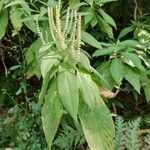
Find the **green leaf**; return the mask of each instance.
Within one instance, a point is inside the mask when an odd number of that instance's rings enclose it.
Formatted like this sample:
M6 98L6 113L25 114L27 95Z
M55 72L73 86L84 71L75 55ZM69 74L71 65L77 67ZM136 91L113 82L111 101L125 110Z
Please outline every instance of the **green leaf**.
M80 66L85 67L83 68L89 71L91 71L91 67L90 62L87 56L82 52L80 52L80 56L79 65L82 65Z
M48 91L46 92L49 93L45 96L45 100L44 105L43 104L41 115L42 113L42 121L44 132L46 139L46 140L48 144L50 150L51 148L52 142L57 131L57 129L59 125L61 117L63 113L63 109L62 105L60 101L60 99L57 92L57 87L56 80L54 80L51 84Z
M102 4L114 1L118 1L116 0L96 0L94 1L98 4Z
M134 40L125 40L121 42L120 45L126 48L129 47L127 48L132 48L130 47L134 48L137 47L139 44L139 42ZM134 50L136 49L132 49Z
M135 67L135 66L142 71L144 71L145 70L141 63L141 60L137 54L133 53L124 52L123 54L122 52L123 59L127 64L133 67Z
M47 4L49 4L50 6L54 6L58 3L54 0L48 0Z
M105 62L101 64L95 69L101 74L101 75L105 80L105 82L102 81L104 80L101 80L101 82L102 86L110 90L112 90L115 84L115 82L111 75L110 68L110 62Z
M113 58L110 68L111 74L113 78L116 82L119 86L120 85L124 76L124 64L123 66L122 61L119 60L121 59L116 58L114 60Z
M114 124L108 109L101 98L100 97L98 91L98 89L95 84L91 81L91 90L93 93L96 103L95 107L91 109L91 108L86 105L83 101L79 107L79 116L84 133L89 146L91 150L114 150L114 139L115 133Z
M90 23L93 29L95 27L98 22L96 17L95 14L93 18L90 22Z
M60 98L65 108L68 112L73 118L74 119L77 121L78 106L79 100L79 95L78 91L77 78L75 74L68 72L70 71L64 70L63 72L59 72L58 79L58 90Z
M44 78L47 74L53 67L58 65L60 61L56 58L55 57L55 53L52 52L46 56L42 58L40 67L41 69L41 73L43 77Z
M140 80L139 79L140 75L138 74L130 68L129 67L125 67L125 79L133 86L136 91L140 94Z
M12 6L24 3L24 1L22 0L16 0L16 1L8 3L4 8L5 9Z
M82 97L84 101L90 108L94 107L95 103L95 100L93 94L91 90L90 84L88 79L89 77L91 81L91 79L90 76L87 74L78 72L77 74L79 87L79 92L80 92Z
M122 30L120 33L118 37L118 39L120 39L126 35L134 30L134 26L129 26L131 27L128 27Z
M93 68L92 67L92 71L100 80L100 82L102 86L107 87L108 87L109 89L110 85L109 81L96 70Z
M112 17L110 16L105 12L101 9L99 9L99 11L105 21L106 21L111 25L114 27L115 27L116 30L116 25Z
M22 25L22 18L21 17L23 12L22 12L20 8L15 7L17 6L12 6L14 7L11 7L10 16L11 22L13 26L14 30L20 31L19 30L21 29Z
M107 55L112 55L110 54L117 53L120 49L121 51L120 47L108 47L110 48L100 49L95 51L92 56L95 57Z
M100 43L92 36L88 33L83 31L81 33L82 41L83 41L88 44L94 47L101 49L102 47Z
M8 13L7 9L5 9L1 11L0 16L0 41L2 39L6 32L6 30L8 22Z
M107 34L110 38L113 38L113 32L111 26L109 26L109 25L104 19L99 16L98 15L98 20L99 26L101 30L102 31Z
M37 33L37 29L36 24L32 16L30 17L28 18L30 19L24 19L23 21L24 23L32 32Z
M42 44L41 39L39 38L34 42L33 43L30 47L29 47L25 53L27 54L25 54L26 56L25 58L27 62L27 66L28 65L34 61L35 61L35 52L36 52L41 48Z
M72 9L77 9L80 5L80 0L69 0L69 7Z
M149 79L144 87L144 90L147 102L149 103L150 101L150 81Z
M85 2L86 2L90 5L92 6L94 1L95 0L85 0Z
M32 9L31 10L28 2L23 0L21 4L20 2L20 4L22 8L22 9L26 14L31 15L31 12L35 10Z
M11 67L8 69L11 71L18 70L16 69L21 68L21 65L15 65Z
M94 15L94 11L92 7L89 7L84 10L87 12L89 12L85 15L84 19L85 25L91 21L93 19Z

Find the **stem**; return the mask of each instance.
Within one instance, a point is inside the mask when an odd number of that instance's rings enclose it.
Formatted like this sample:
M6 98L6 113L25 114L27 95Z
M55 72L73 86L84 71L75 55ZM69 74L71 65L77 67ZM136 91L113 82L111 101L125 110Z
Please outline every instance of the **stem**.
M24 82L25 88L23 88L24 93L26 101L26 109L28 109L29 100L27 96L26 89L26 85L27 85L26 81L25 70L25 61L23 55L23 50L21 41L20 32L19 35L19 43L21 51L22 59L22 76L23 74L22 80L23 84Z

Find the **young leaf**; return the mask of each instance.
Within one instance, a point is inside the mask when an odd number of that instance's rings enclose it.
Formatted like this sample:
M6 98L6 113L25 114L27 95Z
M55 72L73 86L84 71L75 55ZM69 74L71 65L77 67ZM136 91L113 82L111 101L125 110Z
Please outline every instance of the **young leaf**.
M140 80L139 79L140 75L135 72L128 67L125 67L125 78L134 88L139 94L140 92Z
M124 76L124 65L121 63L123 62L119 60L121 59L116 58L114 59L113 59L111 64L110 69L113 79L115 80L118 85L120 85Z
M68 112L73 118L73 119L77 120L78 107L79 99L78 87L77 82L77 78L75 74L68 72L70 71L65 70L65 71L59 73L58 78L58 90L60 98L65 108Z
M42 108L42 113L41 111L42 116L42 120L44 132L46 139L46 140L48 144L50 150L51 148L52 142L57 131L63 111L63 109L62 105L60 101L60 99L57 92L57 87L56 80L54 80L51 84L49 90L46 92L48 93L45 97L45 102Z
M8 22L8 13L7 9L5 9L1 11L0 14L0 41L2 39L5 34Z
M89 146L91 150L114 150L114 136L115 132L114 128L114 124L113 122L110 114L107 107L106 106L103 101L97 93L96 95L94 94L94 97L96 100L97 98L95 107L91 109L91 108L86 105L86 103L82 102L82 103L79 107L79 116L84 133ZM91 89L94 93L98 90L95 91L95 88L93 84L91 84Z
M83 31L81 32L82 40L83 41L88 44L94 47L101 49L102 47L100 43L92 36L88 33Z

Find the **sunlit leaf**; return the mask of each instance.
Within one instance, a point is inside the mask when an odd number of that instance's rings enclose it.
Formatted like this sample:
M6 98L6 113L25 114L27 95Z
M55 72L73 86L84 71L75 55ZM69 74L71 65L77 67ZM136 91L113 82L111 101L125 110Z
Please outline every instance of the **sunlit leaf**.
M19 30L21 29L22 25L22 18L21 17L23 12L18 8L14 6L12 8L11 6L10 16L11 22L13 26L14 30L20 31Z
M78 107L79 101L79 95L78 91L77 78L75 74L69 72L69 71L66 70L64 71L60 73L59 72L58 79L58 89L59 95L63 105L64 105L65 108L72 117L76 120L77 120Z
M59 125L61 117L63 112L63 108L59 97L57 91L56 86L57 88L56 80L52 82L48 91L48 93L49 94L45 95L45 100L44 104L42 108L42 122L45 135L47 143L48 143L49 149L51 149L52 142L57 131L57 129Z
M131 67L132 66L134 65L134 66L141 70L142 71L144 71L145 70L141 63L141 60L138 55L134 53L129 53L126 52L122 53L123 58L125 62L128 62L126 63L130 65L130 61L131 62L134 64L132 65L131 63Z
M114 150L114 142L113 140L115 132L114 127L114 125L110 114L108 110L108 109L99 95L97 86L91 81L90 87L91 85L91 90L93 93L94 98L96 103L95 107L92 109L85 103L83 101L79 108L79 119L80 117L82 127L86 138L89 146L91 150Z

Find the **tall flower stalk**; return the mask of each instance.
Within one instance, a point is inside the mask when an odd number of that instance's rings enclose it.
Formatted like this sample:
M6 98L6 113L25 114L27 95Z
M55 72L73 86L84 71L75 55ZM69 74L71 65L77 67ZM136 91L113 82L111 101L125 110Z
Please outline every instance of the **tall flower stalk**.
M80 56L81 38L81 17L79 14L77 17L77 11L75 10L70 10L70 8L68 8L64 25L62 26L60 13L61 7L61 1L59 0L58 5L56 5L55 10L51 7L48 8L48 16L50 32L53 40L57 48L62 54L62 56L66 58L67 57L69 58L71 54L74 64L77 64L79 60ZM54 10L55 12L56 15L54 15Z

